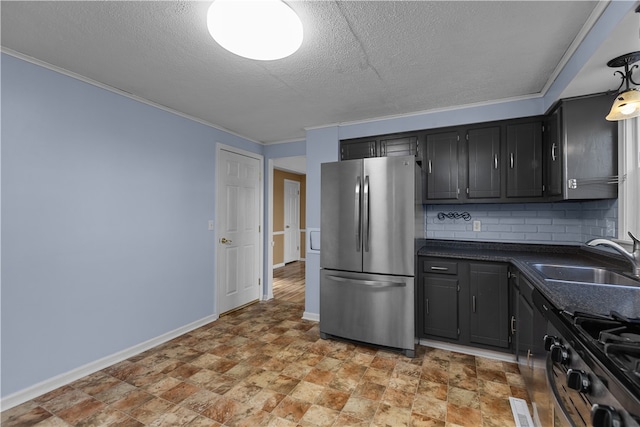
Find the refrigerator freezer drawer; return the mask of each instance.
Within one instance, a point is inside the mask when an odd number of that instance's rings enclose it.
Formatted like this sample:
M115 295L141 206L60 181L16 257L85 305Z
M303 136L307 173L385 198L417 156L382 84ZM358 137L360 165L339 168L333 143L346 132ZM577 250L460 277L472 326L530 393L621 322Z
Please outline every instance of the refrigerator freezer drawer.
M414 277L364 274L322 269L320 280L320 332L323 337L328 335L403 350L406 355L412 358L415 354L414 297Z

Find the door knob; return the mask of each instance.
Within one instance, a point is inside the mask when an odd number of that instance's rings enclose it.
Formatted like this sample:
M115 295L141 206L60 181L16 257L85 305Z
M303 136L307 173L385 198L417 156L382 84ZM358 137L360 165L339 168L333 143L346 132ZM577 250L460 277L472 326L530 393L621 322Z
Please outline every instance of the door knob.
M220 239L220 243L224 244L229 243L233 242L231 241L233 240L229 240L224 237Z

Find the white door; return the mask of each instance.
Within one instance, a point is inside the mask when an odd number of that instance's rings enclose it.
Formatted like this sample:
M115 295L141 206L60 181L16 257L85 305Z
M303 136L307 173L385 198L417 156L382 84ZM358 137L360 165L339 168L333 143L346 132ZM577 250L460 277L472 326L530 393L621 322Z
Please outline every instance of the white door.
M300 258L299 244L300 236L300 226L299 222L300 214L299 208L300 204L300 182L284 179L284 234L284 263L296 261Z
M218 219L216 292L218 313L222 314L259 299L259 258L260 174L260 160L221 149L219 153L217 180L217 215Z

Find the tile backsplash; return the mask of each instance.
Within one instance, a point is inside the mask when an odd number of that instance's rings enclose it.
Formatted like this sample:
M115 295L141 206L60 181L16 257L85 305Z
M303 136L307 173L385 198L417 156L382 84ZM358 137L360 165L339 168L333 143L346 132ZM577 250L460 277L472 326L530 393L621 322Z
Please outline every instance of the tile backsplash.
M617 237L617 200L578 201L569 201L553 203L436 205L424 205L425 213L425 237L431 239L513 242L567 244L581 243L590 239L600 237L613 238ZM480 221L480 231L474 231L474 221Z

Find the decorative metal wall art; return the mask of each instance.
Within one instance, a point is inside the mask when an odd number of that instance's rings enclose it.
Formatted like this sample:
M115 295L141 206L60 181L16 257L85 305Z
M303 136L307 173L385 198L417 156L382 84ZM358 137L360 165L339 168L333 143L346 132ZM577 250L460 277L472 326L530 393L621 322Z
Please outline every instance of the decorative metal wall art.
M467 212L460 212L462 213L454 212L450 212L446 213L442 212L437 213L437 218L442 221L446 218L453 219L462 219L466 221L472 220L471 219L471 215Z

